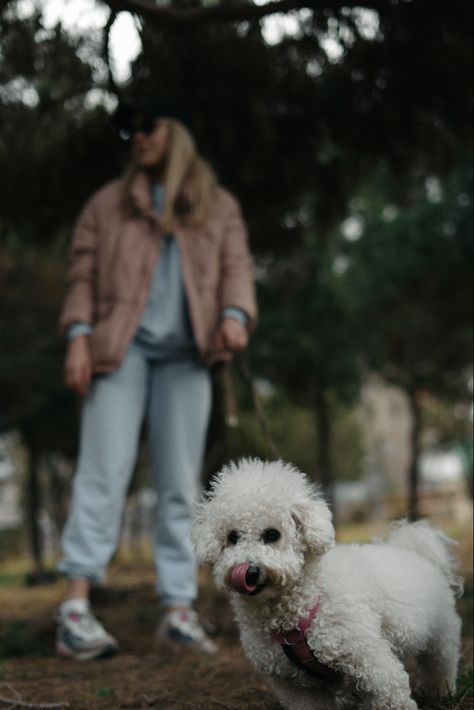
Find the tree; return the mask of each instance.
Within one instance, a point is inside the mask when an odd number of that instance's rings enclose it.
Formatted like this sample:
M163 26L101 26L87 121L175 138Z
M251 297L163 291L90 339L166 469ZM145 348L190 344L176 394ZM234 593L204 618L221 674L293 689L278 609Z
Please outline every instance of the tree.
M98 38L73 38L59 25L52 29L46 29L39 11L26 18L17 18L12 9L0 17L0 37L2 57L0 72L0 104L1 108L0 165L5 176L0 197L0 245L21 252L27 245L39 249L44 255L49 248L57 255L64 251L71 225L77 214L78 208L94 188L110 178L119 168L122 155L118 148L120 141L113 131L107 130L110 120L105 107L92 101L90 92L99 88L97 72L93 71L90 61L98 51Z
M291 260L269 269L260 287L262 302L262 321L256 337L256 352L259 371L282 388L290 401L309 407L313 413L317 445L317 466L313 476L321 482L328 497L334 506L332 446L333 413L337 402L352 402L357 395L362 375L362 362L355 326L355 311L338 272L337 249L333 241L318 239L313 231L309 230L305 247L294 254Z
M467 88L471 81L466 72L469 55L468 42L455 43L459 28L468 18L471 9L459 2L451 13L444 4L419 2L377 4L378 28L371 38L365 36L357 9L332 3L306 3L313 11L302 19L299 35L286 37L273 46L266 43L257 17L276 8L271 3L259 8L246 4L223 5L183 2L157 8L143 16L143 52L133 67L132 87L138 93L175 92L196 107L198 139L218 168L221 179L241 196L249 216L254 249L262 256L262 270L267 274L259 289L262 306L258 366L276 382L284 382L288 396L310 398L320 434L320 470L328 490L331 485L329 392L333 389L356 392L361 360L354 346L350 311L330 270L337 253L333 227L345 214L351 194L382 164L402 183L411 171L445 171L457 158L462 140L468 143L470 106L461 120L459 83ZM430 43L444 43L446 54L428 50L420 63L420 29L426 28ZM330 62L323 48L328 35L339 41L342 55L338 62ZM460 110L455 121L452 107L458 103ZM453 92L454 78L459 82Z
M341 291L342 282L330 271L339 248L334 227L346 215L352 196L384 167L398 190L415 170L422 175L444 175L471 146L471 43L467 28L472 26L472 4L459 0L370 0L362 7L373 10L367 30L363 8L334 0L266 3L181 0L168 4L110 0L112 14L102 36L70 37L61 26L47 31L37 10L29 18L17 14L18 1L8 0L0 5L1 64L0 69L0 168L5 179L0 196L0 266L7 293L1 304L0 366L2 394L0 414L4 427L31 415L31 426L39 428L46 420L42 403L54 403L60 385L61 351L55 335L54 315L59 307L62 265L71 226L82 202L96 187L118 173L126 155L117 136L110 129L110 111L117 96L170 92L195 106L197 140L217 169L222 182L241 197L262 274L262 332L277 343L283 326L288 358L277 352L281 368L273 367L262 341L261 367L290 386L292 377L282 367L291 362L290 373L306 373L328 393L337 379L353 392L359 365L353 351L353 308ZM143 51L134 64L131 81L122 85L109 81L103 47L116 12L129 8L140 17ZM299 32L286 34L275 44L267 43L260 20L272 11L302 9ZM306 341L307 303L322 337ZM331 59L325 48L328 38L337 44L339 56ZM36 289L41 298L27 294L27 284L38 274ZM287 284L284 264L291 264L296 284ZM289 328L294 326L298 346L293 354ZM63 410L62 422L72 416L71 400ZM19 383L26 383L20 400L14 396ZM282 327L274 310L281 305Z
M72 39L60 26L46 31L39 11L23 19L15 17L12 3L0 17L1 64L0 69L0 107L2 124L0 134L0 164L3 177L0 199L0 279L2 290L0 309L0 429L18 429L29 450L29 470L26 494L28 527L34 566L33 578L42 579L44 571L37 515L41 506L40 463L45 452L56 451L72 455L75 450L75 405L73 397L64 389L62 378L62 346L57 334L57 316L64 285L64 250L79 204L90 192L94 182L101 183L118 158L112 149L113 140L104 136L104 122L110 119L102 106L87 108L87 96L96 84L90 64L83 58L95 45L87 39ZM91 156L95 157L94 171L90 169Z
M403 388L409 397L413 420L412 455L410 478L409 515L415 519L418 514L417 487L424 392L451 401L470 399L468 380L472 364L472 325L473 311L472 260L472 175L470 165L465 163L442 182L415 180L405 190L406 203L395 202L389 178L387 192L381 191L382 205L372 202L367 194L355 203L365 224L362 237L346 249L351 263L346 275L359 313L359 328L365 343L369 365L377 369L391 382Z

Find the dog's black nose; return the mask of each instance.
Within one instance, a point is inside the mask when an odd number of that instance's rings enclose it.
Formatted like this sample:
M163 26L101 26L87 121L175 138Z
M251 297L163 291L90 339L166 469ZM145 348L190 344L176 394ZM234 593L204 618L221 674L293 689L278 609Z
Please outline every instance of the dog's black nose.
M245 580L247 585L252 586L257 585L260 575L260 569L255 565L250 564L248 569L246 573Z

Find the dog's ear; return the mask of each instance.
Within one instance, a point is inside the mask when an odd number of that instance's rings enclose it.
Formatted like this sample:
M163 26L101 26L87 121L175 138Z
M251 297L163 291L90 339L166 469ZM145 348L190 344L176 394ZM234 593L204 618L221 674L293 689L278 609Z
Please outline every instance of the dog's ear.
M205 500L196 507L193 522L191 537L199 562L213 565L216 561L222 548L216 529L216 522L211 512L212 505L212 501Z
M292 512L293 517L302 534L304 540L310 550L318 554L323 554L335 545L335 532L332 520L332 515L330 509L322 499L314 498L297 505Z

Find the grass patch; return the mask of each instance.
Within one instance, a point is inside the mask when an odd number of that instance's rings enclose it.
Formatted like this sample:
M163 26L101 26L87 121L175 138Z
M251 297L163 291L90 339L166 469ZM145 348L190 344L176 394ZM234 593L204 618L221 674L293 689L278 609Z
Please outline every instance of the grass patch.
M24 575L17 572L0 572L0 587L8 587L19 586L23 584L25 579Z
M0 660L13 657L33 655L51 655L50 645L41 641L36 637L34 632L29 623L25 621L16 620L7 623L0 628Z
M114 690L111 688L107 687L103 687L99 689L98 689L96 693L96 697L100 698L109 697L114 694Z
M6 661L0 658L0 679L3 679L6 675L9 669L8 665Z
M31 563L30 559L24 556L14 556L7 559L0 558L0 586L5 586L22 585L28 572L31 570Z
M457 685L457 692L448 696L437 702L419 697L417 699L422 710L472 710L474 697L473 692L474 676L473 667L464 670L458 678Z

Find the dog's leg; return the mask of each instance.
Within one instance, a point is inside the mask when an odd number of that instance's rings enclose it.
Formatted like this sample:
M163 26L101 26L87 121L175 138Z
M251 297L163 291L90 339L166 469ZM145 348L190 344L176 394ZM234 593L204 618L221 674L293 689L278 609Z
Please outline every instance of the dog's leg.
M271 682L276 696L285 710L337 710L333 694L324 689L322 691L315 687L301 687L290 684L275 678L272 678Z
M418 670L416 676L416 690L427 696L444 696L450 691L455 690L460 650L461 620L454 610L449 614L445 615L444 621L430 647L426 652L418 657Z
M344 665L340 667L342 672L353 678L358 689L367 699L367 704L362 706L375 710L417 710L418 706L411 696L409 677L402 663L392 652L388 644L383 643L374 645L367 644L362 647L359 642L356 648L348 646L350 652L345 654Z

